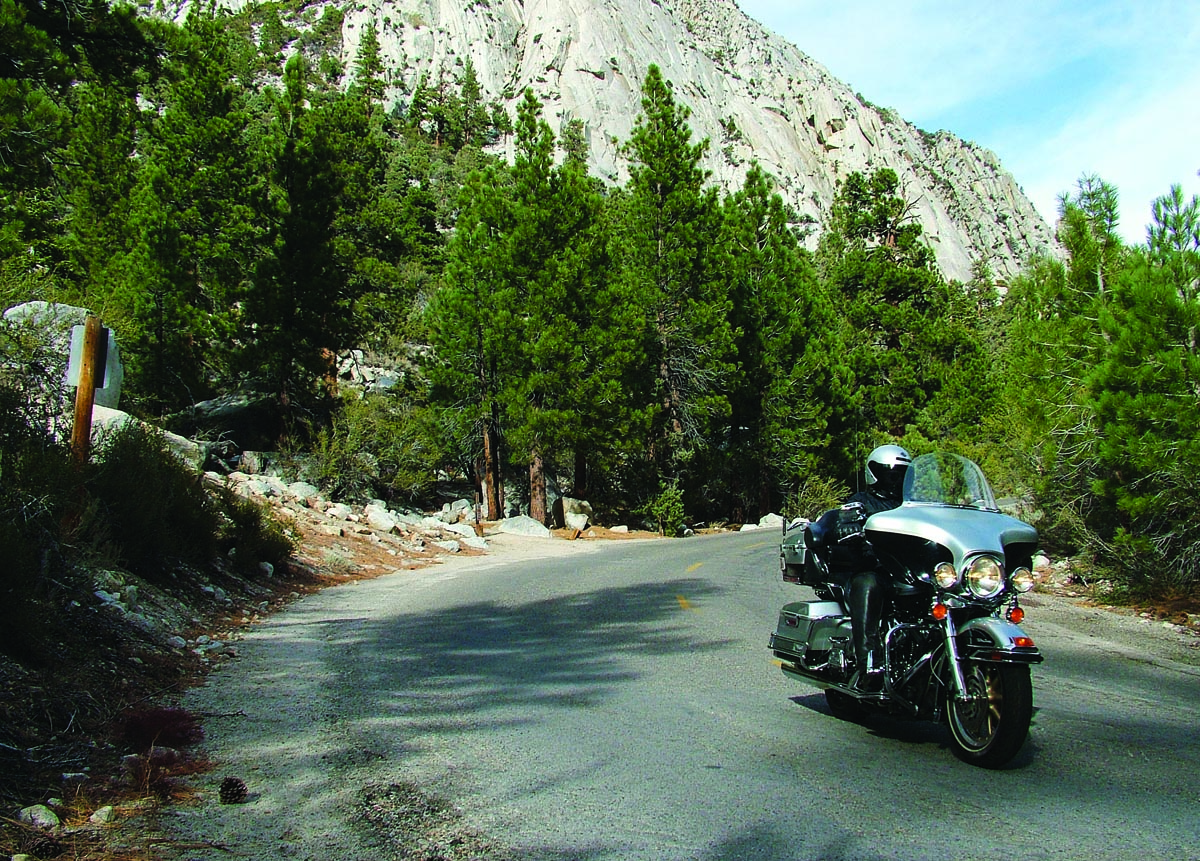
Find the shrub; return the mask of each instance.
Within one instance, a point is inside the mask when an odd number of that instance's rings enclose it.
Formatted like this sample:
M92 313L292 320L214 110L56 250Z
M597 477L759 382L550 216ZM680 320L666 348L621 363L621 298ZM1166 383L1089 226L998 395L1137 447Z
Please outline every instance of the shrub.
M850 494L842 482L819 475L810 475L788 498L785 504L783 514L789 520L796 517L805 517L813 521L826 511L842 504Z
M447 444L443 430L437 426L432 412L393 396L385 394L344 398L330 429L320 431L311 459L312 480L333 498L361 501L374 497L416 499L433 484L436 466L444 459L443 451Z
M272 516L268 507L255 501L242 497L222 486L214 491L214 498L223 522L219 535L219 545L233 561L236 568L247 574L253 573L258 564L265 561L278 566L293 553L297 545L296 535Z
M221 521L216 505L201 483L201 477L182 463L170 449L162 432L138 422L127 422L104 437L97 449L95 462L90 468L87 484L93 503L83 523L84 533L96 546L112 546L117 562L150 581L161 581L180 562L204 564L215 556Z
M47 614L44 607L53 579L59 575L62 561L58 548L59 522L72 495L73 477L66 449L55 442L43 428L30 425L23 410L20 396L12 389L0 388L0 543L5 555L0 570L0 651L13 657L30 658L37 654L37 644Z
M682 491L675 483L666 486L642 508L640 513L648 515L656 524L660 534L669 537L677 537L683 533L686 522L686 513L684 508Z

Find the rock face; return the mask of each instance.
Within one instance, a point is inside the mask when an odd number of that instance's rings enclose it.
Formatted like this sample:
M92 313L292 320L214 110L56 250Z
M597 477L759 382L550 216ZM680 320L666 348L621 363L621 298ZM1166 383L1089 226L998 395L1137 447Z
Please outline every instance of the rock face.
M583 121L593 173L615 184L627 179L627 167L619 152L640 113L640 90L649 65L657 64L674 87L675 99L690 108L694 140L710 139L706 162L712 181L729 190L740 187L752 160L775 177L783 197L817 225L811 243L828 215L837 182L851 172L887 167L896 171L946 277L967 281L974 262L987 263L999 280L1013 274L1031 251L1057 251L1052 231L993 153L945 132L927 133L855 93L795 46L748 18L732 0L364 0L306 4L302 16L288 22L303 31L332 4L345 11L340 50L345 67L352 71L362 32L374 23L391 85L384 102L405 107L422 74L433 84L458 82L469 59L488 101L501 101L512 116L525 88L530 86L545 105L544 117L558 133L574 118ZM225 5L239 9L246 0L224 0ZM502 144L511 160L512 137Z

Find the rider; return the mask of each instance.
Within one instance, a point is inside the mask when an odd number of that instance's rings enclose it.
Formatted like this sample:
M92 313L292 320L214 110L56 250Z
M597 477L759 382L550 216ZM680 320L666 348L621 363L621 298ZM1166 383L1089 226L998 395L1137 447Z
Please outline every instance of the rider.
M856 565L849 571L833 571L849 577L844 589L850 614L857 671L856 685L862 689L878 690L882 671L882 656L878 654L880 618L886 587L869 553L858 553ZM877 447L868 455L864 471L867 488L850 496L846 504L859 503L864 517L900 506L905 474L912 458L901 446L888 444ZM827 544L826 536L834 535L840 510L836 509L821 517L813 531L816 545Z

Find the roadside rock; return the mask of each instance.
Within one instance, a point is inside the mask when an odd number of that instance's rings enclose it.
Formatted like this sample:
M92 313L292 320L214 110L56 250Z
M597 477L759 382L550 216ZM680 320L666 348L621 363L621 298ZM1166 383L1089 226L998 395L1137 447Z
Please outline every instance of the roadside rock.
M61 821L55 812L44 804L37 804L22 809L19 814L19 821L32 827L44 830L52 830L60 827Z
M496 527L496 531L516 535L544 538L549 538L553 536L548 528L532 518L525 515L520 515L499 521Z

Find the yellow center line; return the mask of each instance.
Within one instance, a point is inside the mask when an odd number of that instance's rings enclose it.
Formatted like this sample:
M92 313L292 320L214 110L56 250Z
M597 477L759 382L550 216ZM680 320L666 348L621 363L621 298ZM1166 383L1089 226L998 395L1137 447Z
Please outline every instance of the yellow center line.
M682 610L694 610L693 606L690 603L683 595L677 595L676 598Z
M703 566L704 562L696 562L688 567L684 573L690 573L698 569Z

